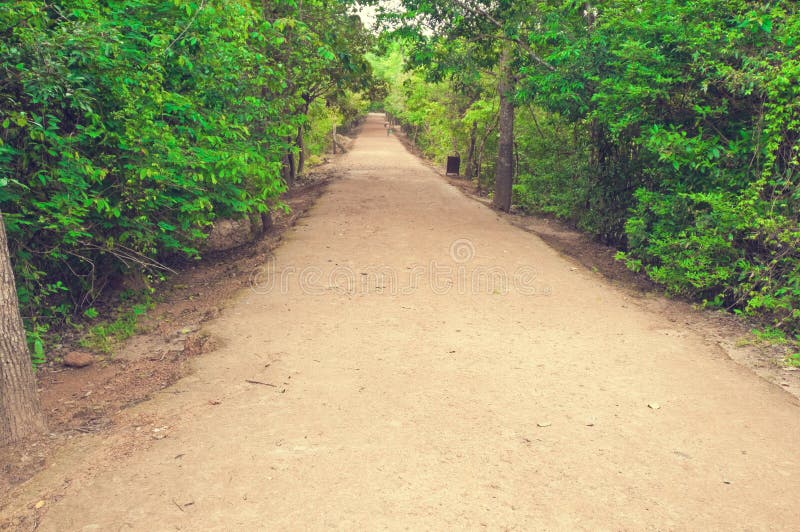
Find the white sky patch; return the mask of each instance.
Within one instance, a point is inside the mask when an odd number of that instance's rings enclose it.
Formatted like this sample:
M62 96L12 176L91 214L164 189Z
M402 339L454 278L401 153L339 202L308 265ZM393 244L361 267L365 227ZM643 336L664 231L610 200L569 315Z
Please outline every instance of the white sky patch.
M356 10L366 28L375 29L375 25L377 20L378 6L362 6ZM385 9L396 10L402 10L402 5L400 0L382 0L378 3Z
M377 12L377 8L374 6L363 6L357 10L357 13L361 19L366 28L372 28L376 22Z

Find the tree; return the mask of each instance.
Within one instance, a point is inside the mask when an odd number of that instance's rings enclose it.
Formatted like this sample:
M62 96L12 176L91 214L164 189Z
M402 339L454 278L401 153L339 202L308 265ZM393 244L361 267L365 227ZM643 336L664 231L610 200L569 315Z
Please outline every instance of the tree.
M350 12L351 2L344 0L319 0L266 2L262 0L262 9L265 17L275 27L282 28L285 41L279 48L276 56L285 69L286 75L285 84L275 96L290 101L292 105L287 111L294 130L286 137L289 147L284 156L284 179L290 186L304 170L307 154L305 134L309 126L308 119L310 108L315 101L324 98L329 104L345 96L346 91L368 90L372 78L370 65L364 58L373 38L365 29L359 17Z
M471 162L476 152L479 172L482 149L475 148L475 117L484 132L492 122L478 112L501 103L506 117L511 103L515 104L514 138L517 157L501 160L510 138L507 119L498 120L503 138L497 151L495 205L504 209L510 184L503 174L514 160L514 203L528 210L561 216L599 239L623 249L619 256L633 269L644 271L671 292L689 296L708 304L762 317L800 339L800 170L800 63L797 44L800 31L800 5L796 2L755 2L751 0L644 1L630 0L544 2L536 0L402 0L405 11L394 15L398 31L414 44L409 63L419 72L444 72L445 90L458 91L459 80L480 55L493 62L482 66L482 79L496 79L499 91L483 90L451 131L427 125L447 123L434 106L427 106L419 146L430 156L433 135L443 138L461 136ZM443 86L426 76L426 84L409 85L408 103ZM513 78L501 75L501 50L510 42L514 49ZM495 148L494 132L489 139L489 152ZM800 352L792 358L800 366Z
M45 428L44 418L40 408L32 366L28 350L22 321L19 311L16 289L8 249L7 240L3 218L0 211L0 445L20 440L25 437L43 432Z
M512 200L513 172L514 130L515 111L514 106L514 73L512 67L512 57L513 51L510 45L506 44L501 53L498 78L498 89L500 104L498 153L495 176L495 187L493 201L494 207L507 213L510 209Z
M536 53L522 36L521 28L528 11L524 2L469 0L440 0L436 1L404 0L402 4L406 12L383 15L387 20L400 25L399 34L413 36L417 43L415 52L411 54L411 66L429 71L431 79L450 79L455 86L465 87L464 78L478 72L489 72L496 77L496 86L500 103L498 152L495 166L494 207L509 212L512 200L514 168L514 126L517 70L526 64L549 71L554 69ZM470 142L468 168L468 174L473 175L473 148Z

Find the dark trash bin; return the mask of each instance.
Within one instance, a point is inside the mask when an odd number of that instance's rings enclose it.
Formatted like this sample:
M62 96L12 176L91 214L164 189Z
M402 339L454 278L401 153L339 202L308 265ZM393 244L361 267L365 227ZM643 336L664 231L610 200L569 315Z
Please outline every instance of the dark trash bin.
M458 176L460 173L460 156L448 156L446 166L446 175L454 175Z

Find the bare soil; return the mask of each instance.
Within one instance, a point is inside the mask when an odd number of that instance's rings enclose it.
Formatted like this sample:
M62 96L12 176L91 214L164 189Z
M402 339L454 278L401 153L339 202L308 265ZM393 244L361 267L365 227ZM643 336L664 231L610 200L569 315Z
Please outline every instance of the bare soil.
M125 413L127 409L152 398L154 394L171 385L190 372L189 359L215 348L215 340L199 332L203 323L219 316L230 298L249 283L249 274L258 265L264 263L281 241L285 232L304 216L336 175L330 164L323 164L304 177L282 198L291 211L274 211L272 228L259 238L240 247L222 252L207 253L200 263L186 267L159 286L158 303L137 325L138 334L114 349L114 355L98 354L93 366L77 369L65 367L58 360L67 352L81 347L67 344L50 354L51 361L39 369L37 376L40 395L50 433L42 438L0 448L0 501L4 501L14 489L47 466L54 454L90 433L117 435L121 425L131 425L140 431L148 424L144 420L134 421ZM0 522L0 529L36 524L37 512Z
M548 222L503 216L462 194L385 133L381 116L371 116L352 151L334 163L339 176L305 217L287 231L278 249L237 256L206 273L198 266L154 314L153 340L137 339L110 365L55 374L51 387L64 386L74 404L47 403L63 415L72 438L43 453L27 448L40 473L6 491L0 519L8 529L77 530L421 529L798 529L800 510L794 501L800 487L800 407L797 374L780 368L773 353L743 341L746 325L638 289L625 279L601 274L609 257L574 259L556 250L593 249L577 235ZM163 364L183 378L127 409L93 412L94 398L116 388L160 387L157 366L138 367L146 362ZM105 371L94 387L67 385L67 375ZM113 380L117 363L135 375L128 384Z
M786 359L795 349L790 345L762 340L753 334L754 330L763 328L764 324L742 316L737 316L723 310L707 309L696 303L679 297L669 297L660 285L654 282L643 272L633 272L615 257L619 250L596 240L567 223L551 216L522 213L513 208L511 213L496 212L498 217L517 227L535 235L553 249L579 266L601 276L606 281L652 310L668 315L669 319L711 339L732 359L748 367L761 377L782 387L796 398L800 398L800 368L786 365ZM425 158L423 153L398 129L396 135L403 146L443 179L467 196L489 208L492 203L485 190L479 190L474 183L458 176L448 175L435 162Z

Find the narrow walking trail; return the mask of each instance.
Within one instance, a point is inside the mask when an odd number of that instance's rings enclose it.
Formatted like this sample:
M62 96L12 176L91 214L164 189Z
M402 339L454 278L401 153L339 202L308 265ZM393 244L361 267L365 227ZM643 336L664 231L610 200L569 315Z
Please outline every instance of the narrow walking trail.
M341 174L303 222L290 232L271 263L253 276L253 289L243 291L208 328L222 347L198 360L195 373L141 408L165 421L169 435L69 489L47 514L39 530L137 530L454 529L800 529L800 410L796 399L728 359L715 344L640 305L634 299L562 257L537 238L502 221L492 210L463 196L385 133L382 116L371 115L353 149L337 163Z

